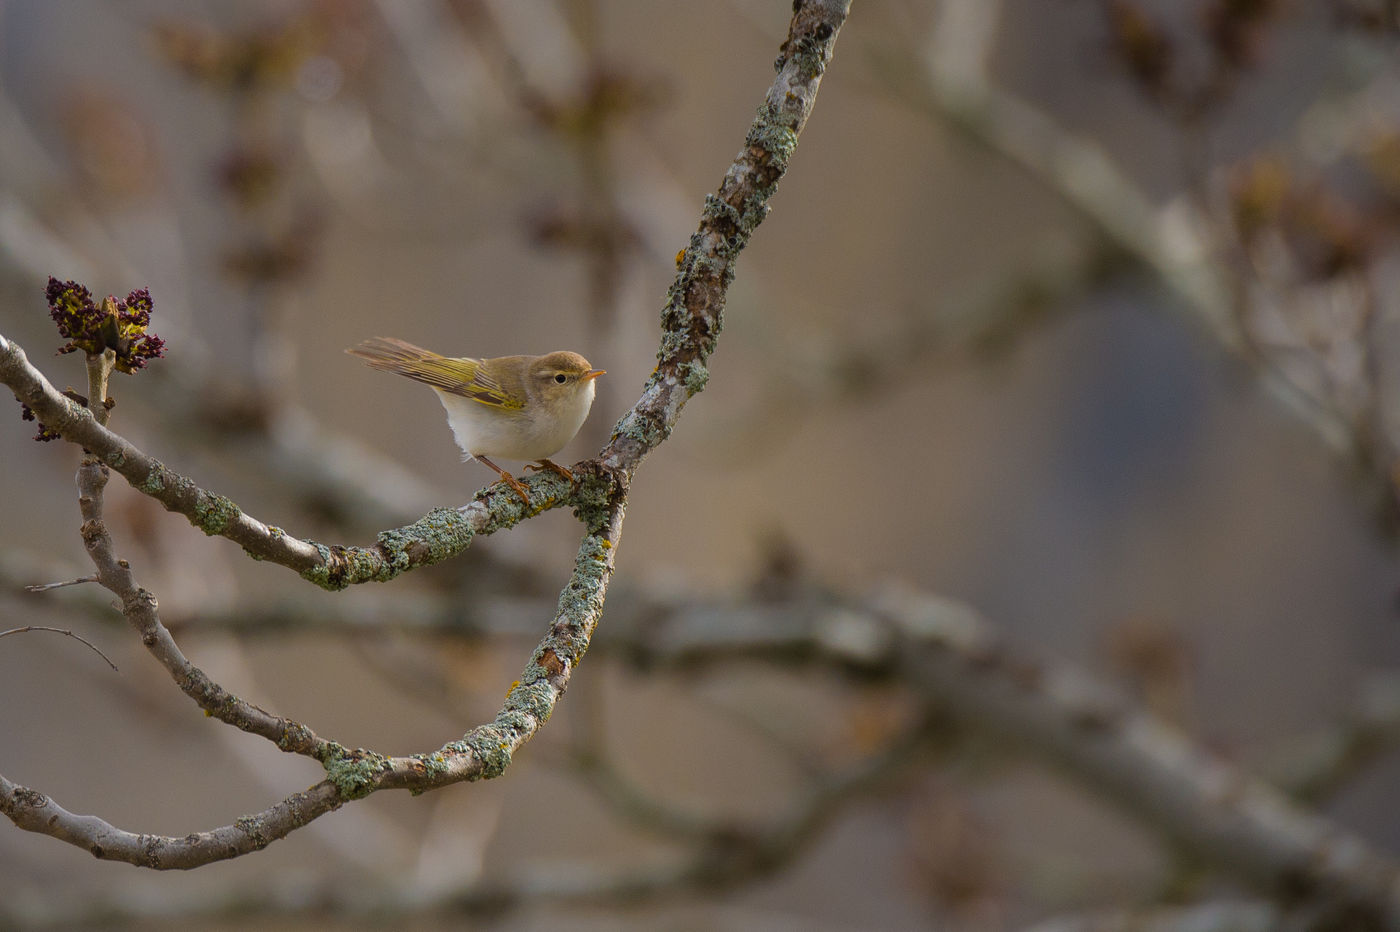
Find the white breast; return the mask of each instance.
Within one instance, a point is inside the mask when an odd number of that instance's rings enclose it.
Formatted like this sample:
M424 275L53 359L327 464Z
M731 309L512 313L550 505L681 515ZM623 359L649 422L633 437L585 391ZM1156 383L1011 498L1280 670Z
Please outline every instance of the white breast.
M470 399L435 389L447 413L449 424L459 447L470 457L479 455L491 458L531 461L552 457L577 434L588 414L595 394L595 386L591 379L577 395L568 409L553 418L542 418L491 407Z

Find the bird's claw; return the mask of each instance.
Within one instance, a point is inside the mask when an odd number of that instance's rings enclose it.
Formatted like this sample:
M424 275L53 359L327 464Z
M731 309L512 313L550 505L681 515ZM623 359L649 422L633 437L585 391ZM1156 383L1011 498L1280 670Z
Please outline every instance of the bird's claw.
M543 459L534 464L528 464L525 468L529 470L542 471L550 471L571 483L576 481L572 472L568 469L547 459Z

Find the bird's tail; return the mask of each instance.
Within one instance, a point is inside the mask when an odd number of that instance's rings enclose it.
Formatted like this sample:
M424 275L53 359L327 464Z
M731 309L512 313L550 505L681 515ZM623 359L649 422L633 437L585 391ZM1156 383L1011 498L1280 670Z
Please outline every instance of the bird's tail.
M398 374L446 391L458 393L475 378L479 364L477 360L463 357L447 357L398 339L382 337L374 337L346 350L348 354L358 357L374 368Z

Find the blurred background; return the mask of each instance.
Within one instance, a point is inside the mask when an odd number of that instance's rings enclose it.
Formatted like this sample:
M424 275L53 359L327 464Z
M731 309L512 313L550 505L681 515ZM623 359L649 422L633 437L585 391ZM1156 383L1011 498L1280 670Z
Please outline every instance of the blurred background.
M891 584L966 604L1025 655L1082 669L1386 851L1400 851L1397 593L1396 239L1400 186L1400 85L1395 4L1379 0L944 0L858 0L772 213L739 261L710 383L636 477L605 619L558 712L502 779L418 796L378 793L253 855L186 874L146 873L10 827L0 831L0 926L198 922L235 928L255 909L284 926L491 922L498 928L1005 929L1112 908L1143 912L1250 892L1177 856L1136 818L988 734L906 734L920 707L907 683L784 658L767 608L856 605ZM742 141L792 14L787 2L658 3L629 0L56 3L0 2L0 325L59 388L84 385L81 361L60 356L43 297L47 276L84 282L97 296L149 287L168 357L113 383L113 428L181 472L297 536L350 544L467 499L493 475L461 460L436 399L420 386L367 369L342 351L368 336L396 336L456 356L577 350L606 371L590 421L559 462L591 456L651 372L673 261ZM329 595L199 532L114 480L107 512L118 546L192 660L235 693L343 743L399 755L433 749L491 717L549 622L580 528L557 510L397 582ZM171 685L96 586L29 594L22 587L86 574L68 444L39 444L15 407L0 419L0 629L45 624L80 632L115 661L117 674L74 640L39 631L0 640L0 757L6 777L132 831L179 835L232 822L320 779L320 767L208 720ZM711 875L684 869L705 851L682 826L760 827L807 804L811 824L773 857ZM874 777L824 797L812 787L873 760Z

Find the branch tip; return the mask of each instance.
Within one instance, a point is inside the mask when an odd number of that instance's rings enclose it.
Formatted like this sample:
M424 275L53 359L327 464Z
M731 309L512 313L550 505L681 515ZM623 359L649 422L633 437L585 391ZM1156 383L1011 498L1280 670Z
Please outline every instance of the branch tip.
M54 627L29 625L0 632L0 638L16 634L28 633L35 631L44 631L61 634L74 639L85 645L100 656L111 668L115 672L120 672L118 668L105 653L85 638L68 629L61 629ZM60 583L55 586L70 585L73 583ZM89 580L77 580L73 582L80 582ZM31 591L35 591L33 587L28 587Z

